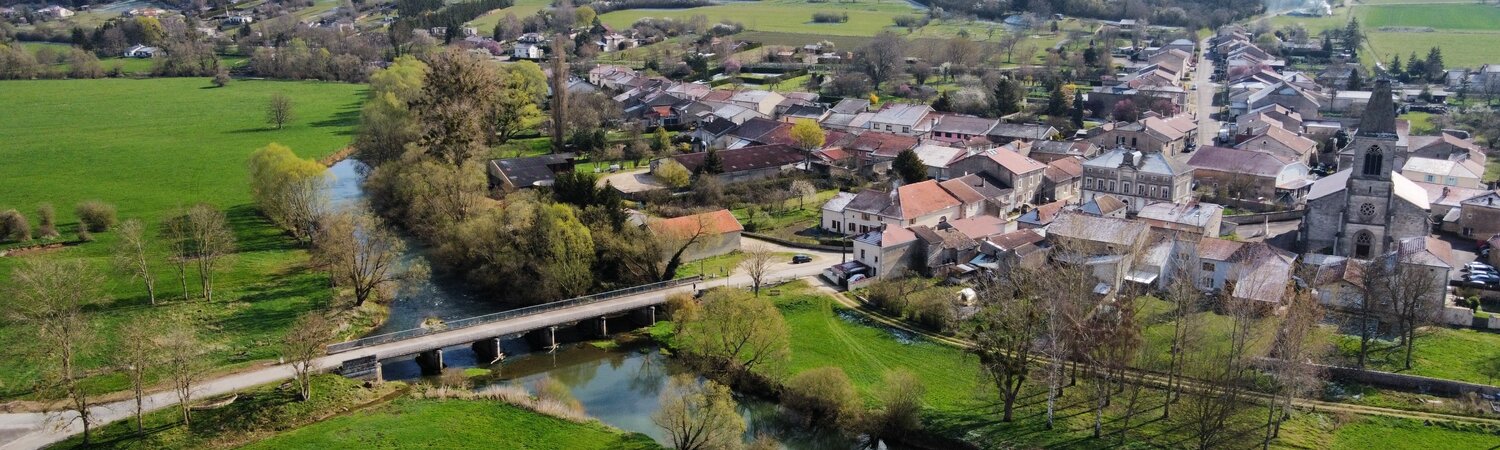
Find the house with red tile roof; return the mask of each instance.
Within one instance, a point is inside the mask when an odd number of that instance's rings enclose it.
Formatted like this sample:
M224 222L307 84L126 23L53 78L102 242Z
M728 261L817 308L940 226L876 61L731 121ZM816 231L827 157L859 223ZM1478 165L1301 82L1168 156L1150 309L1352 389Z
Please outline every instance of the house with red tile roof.
M674 242L690 243L681 256L682 261L689 261L727 254L740 249L743 227L728 209L721 209L716 211L648 222L647 226L657 235ZM675 252L676 248L670 250Z

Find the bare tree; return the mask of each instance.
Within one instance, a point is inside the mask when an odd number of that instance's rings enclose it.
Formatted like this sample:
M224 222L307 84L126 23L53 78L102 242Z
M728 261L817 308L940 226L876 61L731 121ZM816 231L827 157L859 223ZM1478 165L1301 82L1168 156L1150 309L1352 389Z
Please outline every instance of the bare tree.
M1316 391L1322 374L1316 365L1317 359L1323 352L1327 344L1321 344L1315 332L1323 316L1322 307L1309 291L1297 290L1290 296L1278 327L1276 337L1269 351L1269 370L1275 382L1273 399L1268 405L1266 444L1273 438L1278 437L1280 424L1291 415L1292 403L1300 396Z
M708 236L718 233L717 226L705 215L696 215L695 223L684 226L658 226L656 237L657 243L662 247L668 249L674 249L670 254L660 272L657 281L668 281L675 275L678 268L684 263L683 258L687 251L694 245Z
M114 258L116 267L122 272L142 281L146 290L151 305L156 305L155 278L151 270L147 253L148 245L144 225L141 221L134 219L128 219L119 228L119 239L116 245Z
M812 183L806 180L797 180L792 182L789 188L790 192L799 199L799 210L805 208L805 202L812 197L818 192Z
M751 279L753 293L757 296L770 271L772 261L775 256L771 249L763 245L756 245L745 250L745 259L741 262L740 266Z
M1254 308L1249 301L1236 300L1225 293L1218 298L1231 322L1226 342L1221 345L1195 345L1186 357L1185 364L1199 382L1194 392L1188 395L1183 407L1183 416L1194 436L1199 450L1219 448L1228 434L1231 420L1244 407L1248 365L1247 350L1252 333L1254 320ZM1227 287L1223 292L1233 292Z
M666 389L660 395L660 408L650 419L667 433L674 448L680 450L707 450L739 447L746 425L727 387L711 380L700 382L693 375L674 375L670 380Z
M162 237L168 243L169 249L168 261L174 266L178 275L184 301L191 300L187 282L187 269L193 259L193 247L186 212L180 211L171 215L163 224Z
M1404 369L1410 369L1412 365L1414 342L1417 330L1435 321L1444 301L1444 273L1416 261L1416 252L1398 251L1371 262L1365 272L1366 281L1370 284L1369 294L1376 304L1396 327L1404 347Z
M286 124L294 120L293 105L291 98L283 93L278 92L272 95L268 101L266 108L266 122L279 130L284 128Z
M236 246L236 239L224 213L211 205L199 204L187 210L186 223L193 259L197 265L202 293L205 301L212 301L213 279L214 272L220 269L225 259L234 253Z
M1044 308L1037 298L1038 292L1034 274L1028 270L1017 268L1001 277L984 279L979 283L979 299L984 304L972 320L969 339L975 344L968 350L978 357L983 375L994 383L1003 403L1002 421L1009 422L1013 420L1013 410L1021 388L1029 376L1033 342L1042 330Z
M907 43L901 36L889 31L884 31L877 34L869 43L855 51L854 61L860 71L869 77L874 86L878 90L881 84L891 79L895 74L900 73L904 63Z
M38 365L45 377L43 384L44 389L59 391L67 400L65 408L77 415L66 420L79 420L83 426L83 443L88 444L93 419L88 398L82 380L84 375L77 364L94 348L96 335L87 315L88 308L106 299L101 289L104 284L103 277L79 261L60 261L41 259L29 261L13 272L6 296L0 298L0 308L9 319L30 329L33 342L26 347L35 350Z
M313 361L327 353L325 345L331 334L332 325L320 312L311 312L298 319L282 340L283 353L293 370L298 388L299 400L306 401L310 399L312 394L311 377L315 369Z
M157 347L159 330L157 321L152 318L141 318L123 323L119 332L120 346L111 355L114 365L126 374L130 382L134 403L134 411L137 433L143 432L144 399L147 373L156 368L160 360L159 348Z
M427 273L424 266L401 267L401 257L406 249L405 242L372 214L366 211L351 212L346 210L328 217L324 220L314 239L314 255L317 262L328 269L334 283L353 289L356 308L372 298L382 298L402 282L421 278Z
M1111 404L1117 385L1123 388L1124 374L1141 344L1140 330L1135 318L1136 309L1133 299L1127 295L1122 295L1114 302L1095 309L1081 335L1086 337L1095 344L1086 354L1090 362L1090 371L1093 379L1092 386L1095 399L1094 416L1094 438L1103 436L1103 410Z
M1194 313L1197 302L1202 296L1195 283L1196 275L1200 262L1196 250L1195 242L1181 240L1184 236L1179 234L1174 242L1175 254L1170 257L1173 263L1172 274L1166 294L1166 300L1171 304L1170 319L1173 323L1169 349L1167 400L1163 407L1163 418L1170 418L1171 405L1178 400L1182 387L1182 370L1189 345L1195 342L1200 330L1198 318Z
M184 313L174 313L168 315L163 324L163 331L156 344L160 348L161 366L166 373L179 404L185 426L191 426L191 401L195 387L206 366L201 357L206 353L205 343L201 341L196 322Z

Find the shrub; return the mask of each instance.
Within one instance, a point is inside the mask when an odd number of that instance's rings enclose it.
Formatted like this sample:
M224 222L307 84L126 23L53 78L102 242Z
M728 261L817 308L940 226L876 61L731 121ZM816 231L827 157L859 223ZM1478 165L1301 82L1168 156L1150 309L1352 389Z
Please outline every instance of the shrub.
M818 425L846 426L858 423L861 413L858 395L848 377L842 369L837 367L823 367L800 373L788 380L782 399L785 406L803 414L806 422Z
M956 313L948 296L939 292L931 292L926 294L914 296L908 305L906 311L907 317L926 328L940 332L947 332L956 319Z
M12 209L0 212L0 241L12 241L19 242L31 240L31 228L25 217L17 210Z
M116 208L112 205L96 200L90 200L78 204L75 211L82 225L81 229L86 229L90 232L103 232L107 231L116 224L117 220L116 213Z
M876 389L881 405L881 411L872 417L870 432L885 436L895 436L915 430L920 426L920 414L923 407L922 400L925 394L925 387L920 379L906 369L897 369L885 372L881 385Z
M38 235L43 239L54 239L59 236L55 222L55 209L51 203L43 203L38 206L38 218L39 222L38 231Z
M661 159L653 174L664 183L673 188L679 189L688 186L691 181L691 173L682 165L671 159Z
M835 12L827 12L822 11L813 13L813 23L843 23L848 21L848 17L847 13Z
M541 379L536 382L535 387L539 403L545 404L549 403L562 406L566 409L578 413L582 413L583 409L582 405L574 396L566 385L549 376Z

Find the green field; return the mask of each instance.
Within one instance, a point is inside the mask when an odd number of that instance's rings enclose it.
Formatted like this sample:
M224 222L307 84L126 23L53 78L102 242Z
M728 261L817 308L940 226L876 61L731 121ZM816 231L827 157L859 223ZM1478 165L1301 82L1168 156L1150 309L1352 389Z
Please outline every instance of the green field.
M1367 365L1372 369L1485 384L1494 384L1500 380L1500 335L1473 330L1430 327L1421 331L1415 341L1412 370L1404 370L1404 347L1392 341L1378 341L1374 343ZM1351 366L1357 358L1358 340L1357 336L1343 336L1339 346L1343 357Z
M239 252L216 278L215 303L181 303L181 291L159 247L155 260L160 300L168 305L149 309L143 287L121 275L110 275L106 288L113 299L94 314L104 339L103 348L84 359L85 369L101 367L119 323L151 317L163 309L191 310L205 326L205 337L217 345L211 355L218 366L276 358L278 337L299 314L328 303L327 278L303 266L307 255L251 208L244 163L250 152L271 142L286 144L305 157L325 157L349 144L364 86L348 84L305 82L237 81L216 90L204 77L136 80L0 81L0 97L5 99L7 114L0 114L0 136L6 136L0 151L0 210L15 208L33 218L38 203L49 202L56 206L62 241L72 241L77 227L72 205L92 198L117 205L120 219L139 218L153 231L172 208L203 202L225 209L239 241ZM102 272L109 272L110 249L116 238L109 232L96 234L97 241L37 255L0 258L0 285L6 285L12 271L27 258L81 258ZM31 395L35 366L19 356L26 349L12 345L0 351L0 399ZM263 106L273 92L284 92L294 100L296 120L281 131L266 129ZM125 387L121 376L97 375L93 391L115 391ZM0 342L28 342L25 331L9 324L0 325ZM196 276L189 275L190 290L196 290Z
M927 389L924 423L942 435L957 436L985 448L1097 448L1114 446L1113 438L1105 442L1091 437L1092 415L1086 395L1088 381L1080 380L1079 387L1066 389L1058 404L1058 427L1052 431L1043 429L1044 405L1039 381L1030 382L1023 392L1014 423L999 423L995 392L980 375L976 359L957 348L902 331L879 326L798 283L783 288L783 295L775 300L786 318L792 337L791 374L829 365L841 367L871 404L880 377L887 369L900 368L914 372ZM1357 417L1335 418L1327 414L1303 412L1286 424L1272 448L1298 449L1441 448L1488 448L1494 445L1497 437L1483 430L1456 429L1404 419ZM1141 392L1141 403L1127 435L1132 448L1184 447L1191 434L1186 423L1158 420L1162 392L1148 389ZM1235 422L1235 430L1246 430L1240 439L1246 449L1259 442L1265 409L1252 405ZM1127 396L1120 395L1106 411L1106 432L1117 432ZM1208 318L1210 331L1222 328L1221 319Z
M667 18L686 18L697 15L705 15L711 23L727 20L741 23L749 30L845 36L871 36L889 27L894 27L892 19L900 15L919 15L920 13L905 2L863 2L843 3L839 2L809 3L804 0L766 0L754 2L732 2L705 7L665 10L634 9L611 12L600 16L601 21L617 28L627 28L642 17ZM821 11L848 13L848 22L828 24L812 23L812 14Z
M616 450L661 448L652 440L643 434L627 434L597 423L580 424L539 414L495 401L434 400L399 399L391 404L335 418L296 430L244 447L248 449L326 449L347 448L380 449L431 448L467 448Z
M1343 28L1351 15L1358 18L1368 40L1367 47L1375 51L1380 61L1387 62L1398 56L1406 60L1412 52L1423 58L1431 47L1441 47L1446 67L1477 67L1483 64L1500 62L1500 46L1493 44L1500 40L1500 7L1470 3L1432 2L1428 4L1381 4L1390 2L1378 1L1335 10L1335 15L1317 18L1278 16L1271 19L1272 26L1281 27L1296 23L1301 24L1314 35L1323 30ZM1361 58L1367 66L1373 65L1373 60L1366 55Z
M519 20L532 15L549 6L551 2L547 0L516 0L512 7L493 10L465 24L477 29L480 34L487 36L491 35L495 26L508 14L514 14Z

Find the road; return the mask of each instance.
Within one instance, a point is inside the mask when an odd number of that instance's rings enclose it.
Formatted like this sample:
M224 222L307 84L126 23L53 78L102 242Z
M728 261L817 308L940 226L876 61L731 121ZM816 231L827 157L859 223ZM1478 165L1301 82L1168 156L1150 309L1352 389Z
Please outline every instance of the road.
M313 363L317 370L324 371L340 366L344 361L374 355L382 359L414 354L429 349L469 343L490 337L503 336L540 328L554 323L583 320L657 303L670 294L720 286L748 286L752 282L748 275L741 274L690 285L627 296L588 305L422 336L417 338L371 346L319 358ZM15 413L0 415L0 450L36 449L57 442L83 430L74 413ZM194 391L194 398L211 398L293 378L294 373L290 365L281 364L201 381ZM780 261L773 264L765 281L769 282L817 276L825 268L840 261L840 253L791 248L744 237L743 247L764 246L777 253L800 253L813 257L812 262L792 265L789 261ZM90 409L96 427L133 416L134 400L127 400L99 405ZM150 394L144 398L144 408L149 412L178 404L175 393L164 391Z
M1190 92L1191 110L1198 122L1198 146L1213 145L1213 139L1217 134L1220 127L1219 122L1213 119L1213 114L1216 110L1212 102L1214 94L1217 90L1216 84L1212 82L1213 64L1208 54L1208 47L1210 43L1210 38L1205 38L1198 46L1198 60L1191 81L1196 90Z

